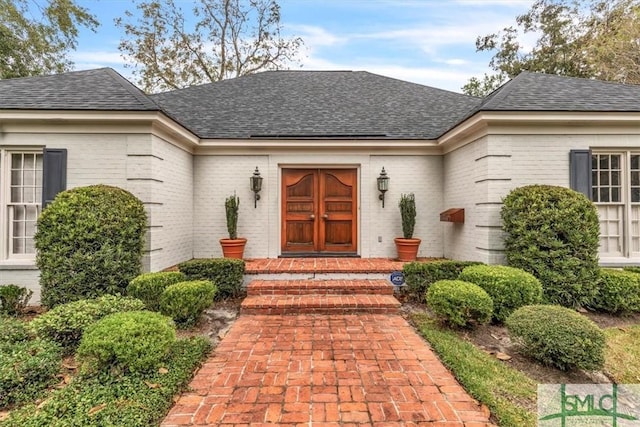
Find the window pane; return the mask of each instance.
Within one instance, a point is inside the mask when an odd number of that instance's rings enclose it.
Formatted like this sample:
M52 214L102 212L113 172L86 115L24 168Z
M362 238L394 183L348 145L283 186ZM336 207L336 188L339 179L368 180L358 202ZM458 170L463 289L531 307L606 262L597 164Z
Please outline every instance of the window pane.
M600 169L609 169L609 156L607 155L601 155L600 158Z
M603 202L610 202L609 193L609 188L600 188L600 201Z
M632 188L631 191L631 201L635 203L636 202L640 202L640 188Z
M25 243L24 239L20 238L14 238L12 239L13 243L13 249L12 253L15 254L21 254L25 253Z
M14 169L18 169L18 170L22 169L22 154L12 154L11 159L12 157L11 168Z
M610 184L609 179L609 172L605 171L599 173L599 185L608 185Z
M631 155L631 169L640 169L640 155Z
M611 158L611 169L620 169L620 156L618 155L612 155Z
M25 224L25 237L33 238L31 237L33 237L35 233L36 223L35 221L27 221Z
M26 219L30 221L36 221L38 216L38 210L39 212L38 206L28 206L27 209L26 215Z
M599 202L599 193L597 188L595 187L593 187L592 190L592 198L594 202Z
M22 201L22 188L20 187L11 187L11 202L16 203L21 203Z
M618 171L612 171L611 174L611 184L614 185L620 185L620 172Z
M11 181L12 185L21 185L23 184L22 177L22 170L12 170L11 175Z
M619 202L621 201L620 196L620 187L612 187L611 190L611 201L614 202Z
M597 186L598 184L598 172L594 171L592 171L592 184L593 186Z
M23 169L27 170L32 169L30 170L34 169L35 165L34 160L34 155L32 154L25 154L23 158Z
M596 155L592 155L592 170L594 170L598 168L598 156Z

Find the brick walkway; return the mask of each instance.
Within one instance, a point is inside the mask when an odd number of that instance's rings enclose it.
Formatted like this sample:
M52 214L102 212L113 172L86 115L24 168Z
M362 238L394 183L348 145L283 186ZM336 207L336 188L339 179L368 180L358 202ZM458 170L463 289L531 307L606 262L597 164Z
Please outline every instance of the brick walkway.
M163 423L163 427L200 425L243 426L251 425L308 426L408 426L421 425L444 426L488 426L488 411L476 403L461 387L407 322L400 315L364 314L344 315L292 315L288 316L242 315L191 383L192 392L182 395Z

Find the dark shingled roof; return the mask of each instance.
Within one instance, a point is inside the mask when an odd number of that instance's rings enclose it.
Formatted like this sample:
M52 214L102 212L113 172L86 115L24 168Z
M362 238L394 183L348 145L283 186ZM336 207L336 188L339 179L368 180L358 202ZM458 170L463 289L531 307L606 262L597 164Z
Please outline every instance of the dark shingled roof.
M523 72L486 97L477 111L537 111L592 112L640 112L640 85L633 85L616 83L590 79L568 77L539 73Z
M161 109L144 93L115 71L109 68L72 72L61 74L13 79L0 80L0 109L43 110L90 110L113 111L157 111Z
M166 113L203 138L283 138L306 137L414 139L435 139L457 123L473 109L480 105L481 99L364 72L338 71L271 71L154 95L150 96Z
M469 96L360 71L271 71L154 95L146 95L114 70L104 68L47 76L0 80L0 109L44 110L155 111L161 110L200 137L216 139L275 138L435 139L478 111L640 112L640 86L525 72L505 84L484 99Z

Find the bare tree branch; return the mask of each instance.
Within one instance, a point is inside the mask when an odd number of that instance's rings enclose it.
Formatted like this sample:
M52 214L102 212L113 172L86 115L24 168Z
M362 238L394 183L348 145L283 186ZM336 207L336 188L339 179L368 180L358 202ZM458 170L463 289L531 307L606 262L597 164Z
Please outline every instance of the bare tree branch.
M116 25L125 30L119 46L122 55L128 59L137 83L150 92L186 87L195 84L215 81L265 70L284 68L293 64L302 42L301 38L286 38L281 36L280 10L276 0L199 0L188 15L170 0L133 0L140 18L134 19L134 14L128 11L124 18L116 19Z

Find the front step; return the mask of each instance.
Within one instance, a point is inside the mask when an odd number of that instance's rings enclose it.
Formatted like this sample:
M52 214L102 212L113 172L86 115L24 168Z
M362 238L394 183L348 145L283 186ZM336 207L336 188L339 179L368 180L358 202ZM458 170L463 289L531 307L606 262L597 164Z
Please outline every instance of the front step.
M241 313L246 314L273 315L302 314L340 314L356 312L362 312L376 314L397 314L401 303L391 295L364 295L360 294L346 295L313 295L257 295L247 296L241 304Z
M389 284L386 280L367 280L253 280L247 287L247 296L288 295L351 295L356 294L375 295L393 295L393 286Z

